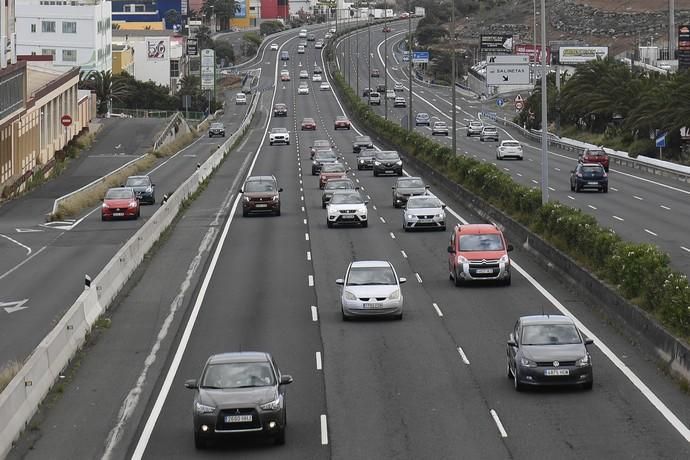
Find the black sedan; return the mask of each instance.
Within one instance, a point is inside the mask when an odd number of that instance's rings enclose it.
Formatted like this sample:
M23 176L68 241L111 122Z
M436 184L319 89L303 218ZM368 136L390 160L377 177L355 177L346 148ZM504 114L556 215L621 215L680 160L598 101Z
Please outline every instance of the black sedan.
M292 376L281 374L274 360L268 353L258 352L236 352L212 355L208 358L199 380L187 380L184 387L195 390L193 406L193 420L195 447L199 449L204 448L208 440L225 435L254 433L263 435L273 439L276 444L284 444L286 424L285 391L284 385L292 383Z
M369 136L363 135L365 136L357 136L352 144L353 148L353 153L358 153L360 150L370 148L368 149L373 149L373 142Z
M129 176L126 181L123 187L130 187L134 190L136 197L141 204L155 204L155 184L153 184L149 176L146 175L142 176Z
M575 169L571 171L570 180L570 187L571 191L578 192L585 189L595 189L607 194L608 190L608 175L605 169L601 164L595 163L578 163Z
M592 359L586 347L594 342L583 337L571 318L563 315L536 315L522 317L518 319L507 341L507 376L513 380L516 391L520 391L529 386L558 385L578 385L587 390L593 387L593 378Z
M375 153L373 165L373 175L375 176L391 174L401 176L403 175L403 162L397 151L379 151Z

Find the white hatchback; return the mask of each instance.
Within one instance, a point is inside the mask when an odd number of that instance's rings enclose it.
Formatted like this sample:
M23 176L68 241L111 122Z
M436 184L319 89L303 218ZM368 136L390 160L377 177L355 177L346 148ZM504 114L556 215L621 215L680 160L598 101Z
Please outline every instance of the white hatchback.
M403 319L403 297L400 285L406 282L406 278L399 278L391 263L387 261L356 261L350 263L344 279L336 279L336 284L341 285L341 308L343 321L354 317L375 316L392 316L396 319Z
M513 140L503 140L497 149L496 156L497 159L501 160L508 157L516 158L522 161L523 157L523 150L522 146L519 141Z
M297 91L298 95L308 95L309 93L309 88L306 83L301 83Z

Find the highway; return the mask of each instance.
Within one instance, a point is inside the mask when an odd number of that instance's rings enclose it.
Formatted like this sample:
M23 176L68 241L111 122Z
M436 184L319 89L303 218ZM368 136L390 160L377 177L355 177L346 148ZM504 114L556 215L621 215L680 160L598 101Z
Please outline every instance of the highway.
M370 172L349 172L369 200L369 228L327 228L317 177L310 175L309 147L314 139L331 138L350 166L355 165L351 147L355 131L333 131L333 121L343 110L331 91L317 91L319 83L311 83L310 95L296 95L298 71L316 61L323 67L322 55L310 45L304 58L298 58L294 34L281 35L281 48L290 51L291 83L271 87L282 65L272 53L263 58L260 87L271 88L263 93L254 132L223 165L131 287L110 315L112 324L91 347L38 428L27 434L10 458L257 458L332 459L581 458L637 458L678 459L690 456L690 403L686 395L656 368L653 360L601 319L587 303L573 295L518 246L512 254L515 270L511 287L487 285L457 288L447 279L447 232L404 233L401 228L401 211L392 207L391 188L395 178L374 178ZM197 378L207 357L212 353L240 350L271 351L282 371L296 379L287 389L288 426L286 446L277 447L249 439L219 444L206 451L195 451L192 433L192 393L182 385L186 379ZM590 349L594 360L595 383L592 392L566 389L516 393L505 371L505 341L517 317L542 312L571 312L596 342ZM405 315L403 321L341 321L336 279L342 277L350 260L389 259L404 278ZM283 188L281 217L241 217L238 190L245 175L274 174ZM479 221L455 199L435 190L431 188L448 206L450 224ZM268 146L266 131L275 125L289 128L294 141L288 146ZM270 118L272 102L286 102L290 108L288 118ZM307 116L317 119L316 132L299 132L298 125Z
M609 191L607 195L589 191L578 193L570 191L569 176L577 160L576 153L553 150L549 151L549 172L548 185L550 198L593 215L602 226L611 228L626 240L657 245L670 256L674 268L690 275L690 238L685 230L690 219L690 185L673 179L655 176L626 167L612 166L609 173ZM468 121L477 119L482 110L495 111L495 102L490 101L483 104L465 90L457 92L458 152L495 165L519 183L534 188L541 188L541 145L498 125L502 139L514 138L523 144L525 161L496 160L496 142L480 142L479 137L467 137L465 127ZM418 84L416 80L413 86L413 113L428 112L433 121L439 120L451 124L452 98L450 88ZM351 87L355 88L357 64L357 35L359 42L359 80L360 94L369 84L368 59L367 55L369 44L367 29L362 29L350 40L344 39L338 47L338 60L342 67L350 70ZM406 21L392 23L392 30L388 35L388 81L391 88L397 81L405 86L404 97L409 97L409 82L406 66L397 45L405 36L408 30ZM380 25L371 26L371 66L381 70L381 78L371 78L372 87L384 82L385 61L384 34ZM406 127L408 108L394 108L389 100L388 117ZM434 136L438 142L451 146L451 136ZM431 128L419 125L415 130L431 136ZM379 107L373 106L378 114L385 115L384 103Z

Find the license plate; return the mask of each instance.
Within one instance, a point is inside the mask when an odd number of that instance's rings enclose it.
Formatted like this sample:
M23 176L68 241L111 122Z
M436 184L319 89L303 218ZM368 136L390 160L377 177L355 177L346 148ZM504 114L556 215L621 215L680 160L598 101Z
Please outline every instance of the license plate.
M267 204L256 204L256 207L259 208L266 208L267 206Z
M122 212L117 212L113 213L113 216L116 217L123 217L124 215L124 213Z
M387 174L391 174L395 172L392 170L386 170L385 173Z
M350 215L345 215L341 216L342 219L347 220L353 220L354 218L354 216Z
M363 303L363 308L366 309L373 309L382 308L384 304L380 303Z
M252 416L251 414L249 415L239 415L225 416L225 423L234 423L251 422L252 420Z
M569 369L547 369L544 371L544 375L549 376L568 376L569 374Z
M478 274L488 274L493 273L493 269L477 269L476 272Z
M598 185L598 182L594 181L590 181L589 180L588 185Z

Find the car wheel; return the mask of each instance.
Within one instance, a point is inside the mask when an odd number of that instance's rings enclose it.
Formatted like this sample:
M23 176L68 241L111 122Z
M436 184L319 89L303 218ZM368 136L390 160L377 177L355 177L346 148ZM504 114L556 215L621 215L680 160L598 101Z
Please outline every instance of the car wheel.
M289 140L286 144L286 145L290 145L290 144Z
M402 169L398 174L398 176L403 176L403 174Z
M593 381L591 381L584 383L582 386L583 390L590 391L588 390L592 390L593 386Z
M326 209L326 203L324 202L322 202L322 209Z
M570 189L571 191L575 191L575 187L573 183L571 181L570 185Z
M350 319L345 313L343 309L341 307L341 312L342 320L345 321L349 321Z
M206 448L207 444L206 440L197 432L195 432L194 436L194 440L195 448L200 450Z
M607 187L603 187L602 192L604 193L608 193L608 187L606 186Z
M440 231L446 232L444 231L446 231L446 227L445 225L441 227L440 226Z
M368 226L368 221L363 221L361 224L361 225L363 228L367 228Z
M275 216L281 216L281 210L279 207L276 212L275 210Z
M513 377L514 387L517 392L520 392L524 390L524 384L522 384L519 380L518 373L516 367L516 371L513 373Z
M273 146L273 142L269 141L270 146Z
M457 271L453 274L453 278L454 284L456 287L461 287L463 283L462 279L457 275Z
M510 379L513 377L512 371L510 367L510 362L508 357L506 357L506 366L507 378Z
M394 319L397 320L402 320L403 318L403 314L402 312L394 316Z
M274 439L274 443L277 445L284 445L285 443L285 428L283 428L275 435Z
M394 208L399 208L399 206L394 199L393 204Z
M106 221L107 220L105 216L102 215L101 218L102 221Z
M503 281L503 285L506 286L510 286L511 284L511 277L509 276L508 278Z
M313 169L312 168L312 173L310 173L314 176L317 175L316 171Z
M329 228L333 228L333 224L332 222L327 220L327 227Z
M375 171L373 171L374 178L375 177L379 176L377 175L379 174Z

